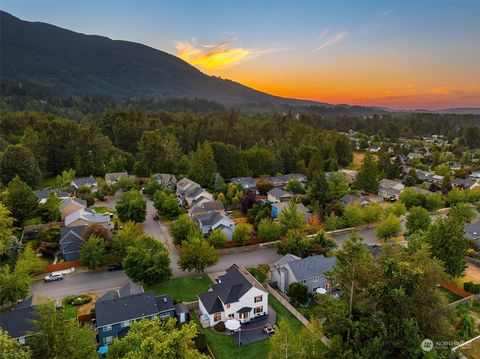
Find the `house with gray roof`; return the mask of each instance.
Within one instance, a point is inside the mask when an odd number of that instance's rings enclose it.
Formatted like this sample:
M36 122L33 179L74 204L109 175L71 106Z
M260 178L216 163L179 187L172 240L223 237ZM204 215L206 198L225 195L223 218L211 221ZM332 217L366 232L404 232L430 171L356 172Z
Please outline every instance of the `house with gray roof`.
M177 182L178 182L176 177L172 174L171 174L158 173L153 175L157 180L158 182L167 188L173 191L176 189Z
M459 178L455 178L453 182L453 186L457 188L466 189L470 189L475 185L476 181L473 180L468 178L467 179Z
M325 273L331 271L336 262L336 257L327 257L320 255L301 258L287 254L274 264L272 269L270 271L270 277L272 282L276 282L278 289L287 294L290 284L298 282L302 283L308 287L309 293L315 293L317 288L322 288L326 290L330 290L330 284L325 276Z
M105 182L110 185L117 184L121 179L129 177L127 172L115 172L113 173L106 173L105 176Z
M65 261L76 261L80 259L80 249L84 242L83 234L88 225L79 225L81 226L66 227L60 228L60 239L59 243L61 252Z
M26 306L20 302L19 305L15 306L12 310L0 312L0 327L7 332L10 337L17 339L20 343L25 344L27 338L35 333L36 329L32 321L38 319L36 308L30 305Z
M231 240L235 226L235 222L231 219L226 217L223 213L216 211L212 211L205 214L197 216L196 220L200 229L205 236L209 235L212 232L217 228L222 230L226 234L228 239Z
M383 198L388 200L393 199L398 200L400 194L403 190L405 186L400 182L388 179L383 179L378 182L380 183L379 184L378 195Z
M299 173L290 173L292 174L288 174L279 176L269 177L264 179L265 182L273 184L276 187L284 187L290 179L298 179L304 186L307 184L308 180L306 175Z
M94 223L96 223L110 229L111 225L111 219L109 214L98 213L88 208L81 208L71 213L65 217L65 227L70 227L84 225L88 225Z
M98 332L98 337L100 345L107 345L112 343L114 338L122 338L127 334L132 322L144 319L150 320L156 318L164 319L176 316L175 311L175 306L170 295L155 296L154 292L144 292L142 287L129 283L117 291L112 291L108 292L98 300L95 305L95 311L96 325Z
M78 178L71 181L70 185L76 189L78 189L81 187L85 187L90 188L94 192L97 188L97 181L95 177L91 176L90 177Z
M465 233L467 237L473 240L478 244L480 245L480 221L475 221L477 222L467 223L465 227Z
M194 220L199 216L204 215L210 212L214 211L222 213L226 212L222 202L218 201L207 201L205 202L204 202L199 205L193 207L189 210L189 214L192 219Z
M220 322L224 322L230 319L235 319L242 323L246 323L255 318L261 317L268 314L268 293L260 283L241 265L234 264L227 269L225 274L218 277L218 282L212 285L209 291L198 296L199 300L199 309L203 316L207 316L211 327Z
M272 203L275 203L289 201L293 196L294 198L294 194L286 191L280 188L277 187L267 192L267 200Z
M237 178L232 178L230 179L230 183L239 184L241 185L243 189L257 190L256 189L256 182L253 177L235 177Z
M271 212L272 218L278 218L283 209L287 207L289 203L285 202L281 202L277 203L273 203L272 205ZM297 205L296 203L297 211L303 214L305 223L309 221L312 215L308 208L307 209L303 203L298 203Z
M60 191L61 190L41 189L43 190L38 190L33 193L37 196L38 200L39 198L39 203L42 204L46 203L47 200L51 192L55 193L60 200L70 198L70 194L68 192Z

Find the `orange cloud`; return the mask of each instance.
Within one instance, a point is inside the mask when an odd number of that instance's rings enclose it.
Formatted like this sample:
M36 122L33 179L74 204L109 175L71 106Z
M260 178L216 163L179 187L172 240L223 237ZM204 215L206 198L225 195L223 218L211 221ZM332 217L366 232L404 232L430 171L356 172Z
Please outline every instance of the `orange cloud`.
M177 56L186 61L192 65L207 69L220 68L224 68L257 58L260 56L267 54L287 50L274 48L270 49L254 49L238 47L231 47L235 41L235 38L231 38L221 43L206 45L197 45L195 41L178 41L176 44Z

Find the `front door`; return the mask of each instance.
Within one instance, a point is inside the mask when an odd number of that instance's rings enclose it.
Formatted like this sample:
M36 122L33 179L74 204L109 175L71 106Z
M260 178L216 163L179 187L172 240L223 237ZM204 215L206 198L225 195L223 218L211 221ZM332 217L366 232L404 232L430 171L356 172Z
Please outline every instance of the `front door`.
M243 313L239 313L239 320L242 322L244 322L248 320L249 318L250 313L249 312L245 312Z

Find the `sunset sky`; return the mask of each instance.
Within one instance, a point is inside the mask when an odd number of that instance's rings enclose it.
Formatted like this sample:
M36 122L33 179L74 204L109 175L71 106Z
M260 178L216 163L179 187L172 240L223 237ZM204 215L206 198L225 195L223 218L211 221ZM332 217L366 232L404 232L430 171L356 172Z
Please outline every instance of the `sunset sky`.
M265 92L281 96L315 100L324 102L387 106L394 108L419 108L480 107L480 0L404 0L376 1L372 0L330 1L241 1L225 0L221 1L85 0L1 0L1 9L25 20L47 22L79 32L139 42L176 55L209 74L231 79Z

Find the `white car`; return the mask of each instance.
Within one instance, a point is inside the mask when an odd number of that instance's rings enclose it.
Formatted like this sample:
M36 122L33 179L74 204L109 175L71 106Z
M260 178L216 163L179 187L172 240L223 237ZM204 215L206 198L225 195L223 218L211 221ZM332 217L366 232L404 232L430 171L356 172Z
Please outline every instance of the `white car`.
M54 272L48 275L44 278L44 281L45 283L52 282L60 280L63 280L64 278L63 274Z

